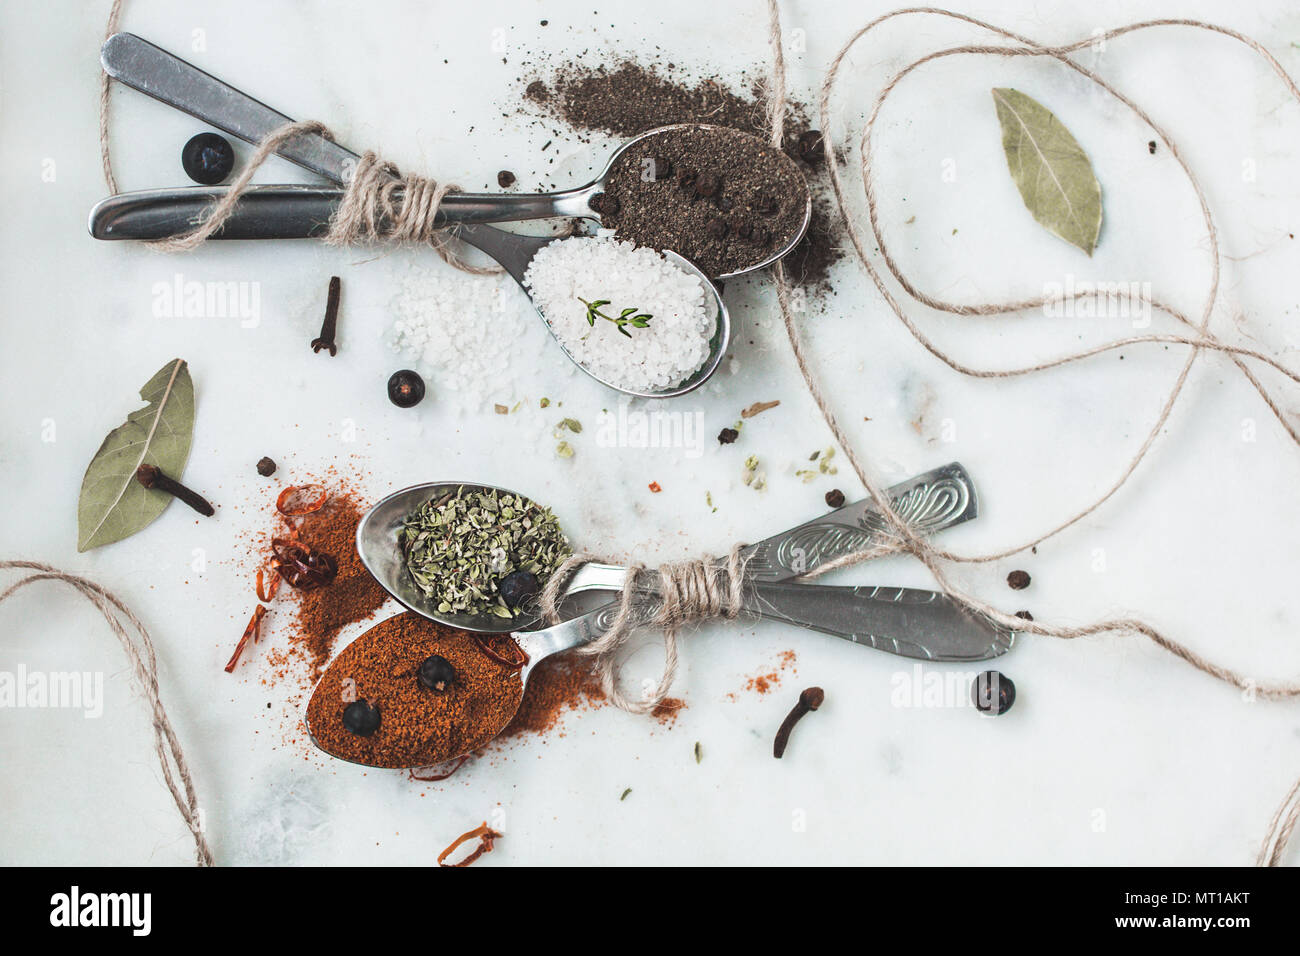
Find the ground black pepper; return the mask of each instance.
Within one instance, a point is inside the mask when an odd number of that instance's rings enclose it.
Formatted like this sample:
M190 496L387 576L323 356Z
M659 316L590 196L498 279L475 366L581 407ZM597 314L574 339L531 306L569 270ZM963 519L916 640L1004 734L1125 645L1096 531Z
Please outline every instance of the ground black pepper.
M618 237L658 249L670 248L692 260L711 276L744 270L768 258L798 232L807 211L808 194L804 177L786 155L753 136L725 128L688 128L665 133L626 149L610 171L599 209L604 226L616 228ZM666 157L678 171L675 184L646 174L657 156Z
M654 128L677 123L698 122L727 126L766 139L768 134L762 81L750 83L747 92L739 93L715 80L690 81L678 78L673 64L649 65L623 61L594 67L578 64L564 65L545 81L536 77L526 84L525 97L537 108L582 130L600 130L618 137L630 137ZM845 246L843 228L836 216L823 174L810 169L814 187L812 219L804 239L782 260L791 281L824 291L830 267L842 258ZM787 112L783 147L790 156L799 158L799 138L810 129L807 108L792 98ZM679 175L681 171L655 171L656 178Z

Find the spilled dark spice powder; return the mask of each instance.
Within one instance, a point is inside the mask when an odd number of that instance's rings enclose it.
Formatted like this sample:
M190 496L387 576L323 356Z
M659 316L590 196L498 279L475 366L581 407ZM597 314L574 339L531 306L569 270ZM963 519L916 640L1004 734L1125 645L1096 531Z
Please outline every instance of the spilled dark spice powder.
M646 65L627 60L594 67L576 63L563 65L545 80L535 75L524 89L524 96L535 108L580 130L601 131L624 139L657 127L679 123L706 123L734 128L766 140L768 136L763 81L752 82L743 94L712 79L689 81L673 76L673 65ZM842 258L843 232L827 192L825 170L803 162L799 140L811 130L807 108L792 98L786 114L783 151L803 164L813 188L813 216L804 240L782 261L791 280L819 291L828 289L827 279L830 268Z

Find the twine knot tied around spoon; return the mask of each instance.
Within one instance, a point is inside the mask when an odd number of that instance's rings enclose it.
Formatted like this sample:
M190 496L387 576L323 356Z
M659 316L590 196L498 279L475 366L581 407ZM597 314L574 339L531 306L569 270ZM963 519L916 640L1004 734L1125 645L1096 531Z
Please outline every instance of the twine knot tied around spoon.
M722 618L735 619L742 609L744 561L740 555L744 544L734 544L724 561L712 557L665 564L650 572L638 563L628 568L615 617L601 636L578 649L579 653L596 657L595 668L608 699L621 709L638 714L652 713L663 704L675 678L678 664L677 639L681 628L689 623ZM663 632L665 656L663 671L653 691L638 698L623 692L618 679L618 653L630 640L634 632L644 626ZM549 578L538 600L544 620L549 624L560 623L560 605L568 585L581 567L599 560L593 555L581 553L570 556ZM653 601L653 613L648 615L647 602Z
M396 166L369 149L359 158L348 179L342 199L329 222L324 241L334 246L386 242L412 242L430 245L445 262L470 274L485 275L502 271L497 267L477 267L464 262L449 245L453 237L447 226L438 221L439 208L447 194L460 191L460 187L415 174L401 174ZM213 204L193 230L182 235L148 244L167 253L191 251L218 232L229 218L258 168L274 153L296 136L317 135L333 141L333 133L319 121L288 122L263 139L244 169L217 203Z

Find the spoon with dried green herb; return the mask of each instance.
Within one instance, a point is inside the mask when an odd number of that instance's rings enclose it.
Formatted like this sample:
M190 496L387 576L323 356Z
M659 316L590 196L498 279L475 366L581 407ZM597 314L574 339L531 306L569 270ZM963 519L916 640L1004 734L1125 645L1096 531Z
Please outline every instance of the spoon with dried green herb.
M467 482L421 484L395 493L374 506L358 526L357 545L361 559L383 587L405 605L432 620L464 630L498 634L526 632L539 618L536 598L542 586L571 552L554 514L515 492ZM737 612L800 626L893 653L924 660L986 660L1008 651L1015 633L942 593L911 588L830 586L767 579L760 569L753 574L747 562ZM587 590L622 591L628 579L628 569L588 563L567 586L567 596ZM639 594L632 607L648 621L654 616L660 580L657 573L639 574L632 585ZM609 626L598 614L592 626ZM871 539L861 529L853 540Z
M370 572L397 600L426 617L463 630L491 633L506 633L536 623L537 615L533 600L547 579L572 552L568 541L553 512L514 491L466 482L443 482L417 486L399 491L376 504L360 523L357 533L358 553Z

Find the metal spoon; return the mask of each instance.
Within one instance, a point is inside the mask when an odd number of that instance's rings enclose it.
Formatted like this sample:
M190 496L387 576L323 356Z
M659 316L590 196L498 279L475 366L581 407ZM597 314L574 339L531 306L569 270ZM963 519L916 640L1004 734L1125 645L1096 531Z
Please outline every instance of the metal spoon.
M746 574L741 609L746 615L794 624L901 655L930 660L982 660L1007 652L1015 635L938 592L913 588L839 587L791 583L787 579L841 555L881 540L880 516L868 502L860 502L744 549L742 555L754 569ZM422 616L459 629L488 633L518 633L536 623L536 615L525 613L510 621L493 615L444 614L419 591L407 570L397 534L406 518L426 502L463 490L473 493L518 494L509 490L465 482L426 483L396 492L376 504L361 520L357 533L358 554L375 579L400 602ZM954 463L889 490L895 506L919 527L931 533L975 516L976 502L964 470ZM577 574L567 594L590 590L622 591L627 569L609 565L592 565ZM656 583L651 575L638 582L638 590L652 595Z
M258 143L270 131L290 122L289 118L153 44L128 32L111 35L101 47L101 62L106 73L118 81L249 142ZM598 218L589 205L592 197L605 191L609 176L629 149L677 131L691 128L712 131L715 136L753 140L761 148L767 148L754 137L733 129L705 124L677 124L644 132L619 146L595 181L574 188L541 194L486 194L458 193L445 196L439 208L439 219L451 223L489 223L551 218ZM299 137L278 150L282 157L341 184L357 160L355 154L322 137ZM796 230L768 255L745 268L721 275L717 279L733 278L769 266L784 256L803 238L811 218L811 197L805 179L790 158L775 150L777 161L787 165L792 179L803 185L803 215ZM176 214L189 223L223 194L223 190L182 188L150 191L151 203L174 202ZM320 224L329 220L342 195L342 190L323 190L293 197L298 212Z
M132 34L116 34L104 44L104 68L152 96L255 144L291 119ZM89 225L91 235L100 239L163 239L189 232L221 194L222 189L145 190L108 197L92 209ZM245 193L218 236L231 239L307 238L321 235L341 191L317 187L291 185L258 187ZM565 355L592 378L622 393L645 398L670 398L691 392L710 378L724 358L731 331L729 313L718 288L699 268L674 252L664 251L665 259L698 279L713 305L715 329L705 361L691 376L672 386L642 391L600 377L578 361L557 336L539 308L538 313ZM473 222L457 226L457 236L495 259L522 286L529 263L542 247L561 238L521 236ZM313 134L297 137L279 151L288 158L342 185L360 157L334 142Z

